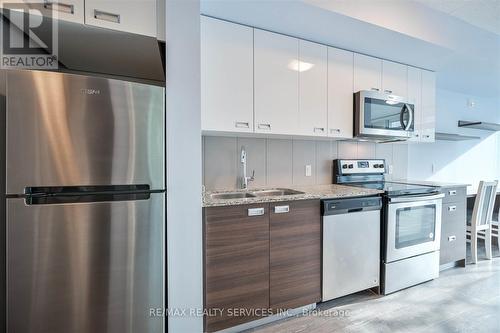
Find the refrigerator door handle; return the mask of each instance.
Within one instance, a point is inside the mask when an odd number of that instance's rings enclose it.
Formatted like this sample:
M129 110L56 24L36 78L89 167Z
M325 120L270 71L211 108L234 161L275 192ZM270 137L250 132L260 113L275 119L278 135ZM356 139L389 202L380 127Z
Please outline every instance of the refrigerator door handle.
M82 203L120 201L125 201L148 200L152 193L162 193L166 191L162 190L151 190L149 185L116 185L94 186L67 186L45 187L25 187L25 201L26 205L44 205L57 204Z

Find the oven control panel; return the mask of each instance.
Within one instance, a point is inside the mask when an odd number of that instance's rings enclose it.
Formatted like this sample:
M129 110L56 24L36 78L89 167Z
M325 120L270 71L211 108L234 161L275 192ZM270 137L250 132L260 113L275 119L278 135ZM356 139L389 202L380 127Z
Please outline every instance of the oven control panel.
M344 159L334 160L335 175L340 175L365 174L384 174L386 169L386 164L384 159Z

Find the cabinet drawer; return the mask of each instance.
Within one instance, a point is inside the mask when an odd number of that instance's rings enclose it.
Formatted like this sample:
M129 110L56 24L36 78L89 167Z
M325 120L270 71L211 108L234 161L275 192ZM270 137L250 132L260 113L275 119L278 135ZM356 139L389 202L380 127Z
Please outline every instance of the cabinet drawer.
M440 265L459 260L464 259L466 255L466 207L465 202L452 202L448 203L443 203L442 217L441 234L440 259Z
M156 0L136 0L132 1L112 0L85 0L85 23L89 25L116 30L155 37L157 34Z
M445 195L443 199L443 203L455 202L464 200L466 197L466 187L453 187L451 188L442 188L442 193L446 194Z

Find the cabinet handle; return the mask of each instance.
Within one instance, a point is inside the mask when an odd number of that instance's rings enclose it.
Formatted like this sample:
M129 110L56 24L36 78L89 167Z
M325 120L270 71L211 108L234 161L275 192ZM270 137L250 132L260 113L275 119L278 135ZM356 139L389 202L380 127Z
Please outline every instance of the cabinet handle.
M453 212L457 210L457 206L449 206L448 209L448 211Z
M249 128L249 122L241 122L237 121L236 123L235 121L235 127L238 128Z
M290 211L289 206L290 205L287 205L283 206L275 206L274 209L274 213L279 214L284 213L288 213Z
M373 88L372 86L371 90L376 91L380 91L380 89L378 88Z
M451 242L456 240L456 236L454 235L448 237L448 241Z
M430 135L426 135L423 137L427 138L430 138Z
M320 127L314 127L314 130L313 130L315 133L318 132L324 133L325 129L326 128Z
M271 124L259 124L258 127L258 129L269 130L271 130Z
M248 216L259 216L264 215L265 211L264 208L251 208L249 209L248 210Z
M335 133L339 133L342 131L339 129L330 129L330 133L334 134Z
M456 196L457 195L457 191L455 190L451 190L448 192L449 196Z
M44 6L45 9L53 10L61 12L70 14L74 14L74 5L60 2L57 2L45 1Z
M116 23L120 24L120 15L106 12L95 9L94 10L94 18L100 20Z
M392 94L394 92L391 90L384 90L385 94L386 93Z

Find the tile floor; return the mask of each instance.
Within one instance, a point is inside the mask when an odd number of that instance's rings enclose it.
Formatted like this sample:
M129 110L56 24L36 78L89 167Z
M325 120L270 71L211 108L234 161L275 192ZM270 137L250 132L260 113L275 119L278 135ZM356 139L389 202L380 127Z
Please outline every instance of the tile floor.
M367 291L321 304L313 314L294 317L259 327L247 332L270 333L285 333L312 332L316 333L345 332L446 332L500 332L500 260L498 248L495 243L493 247L495 257L491 260L484 260L484 252L479 254L479 262L474 265L468 265L464 268L454 268L443 271L438 279L383 297Z

